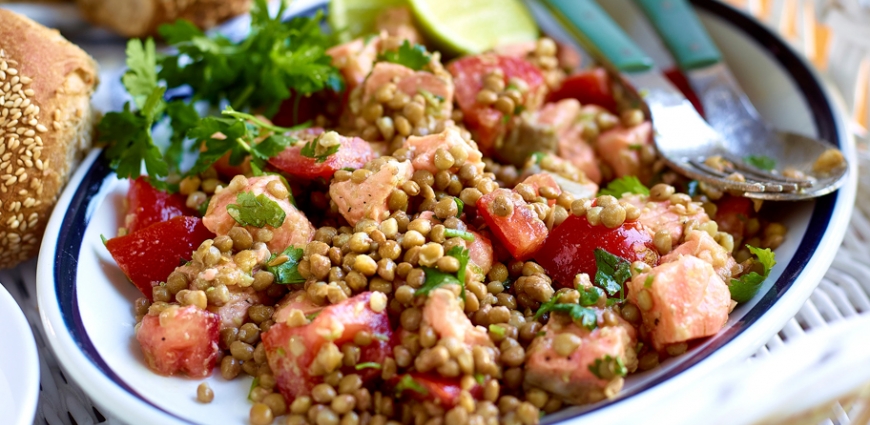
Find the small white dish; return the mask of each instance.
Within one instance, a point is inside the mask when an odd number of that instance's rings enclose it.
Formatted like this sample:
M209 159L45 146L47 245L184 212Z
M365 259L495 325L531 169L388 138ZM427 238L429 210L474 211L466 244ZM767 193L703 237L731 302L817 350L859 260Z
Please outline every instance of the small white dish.
M132 423L181 424L197 423L246 424L250 405L246 398L251 380L227 382L216 374L206 380L215 392L215 401L207 405L196 402L196 387L202 380L158 376L147 369L133 335L134 319L132 303L140 294L126 279L100 241L100 235L113 236L123 219L122 203L128 184L114 177L99 150L92 152L72 178L47 226L38 266L38 300L49 343L66 372L107 415ZM616 399L590 406L570 408L544 418L544 422L567 421L574 423L622 423L649 420L645 413L653 402L716 371L747 358L800 309L830 265L847 228L855 197L857 173L853 169L845 186L836 193L811 202L784 205L780 219L791 229L784 244L777 251L778 264L756 298L734 310L726 327L717 335L705 340L684 355L664 363L661 368L627 378L625 389ZM718 2L696 1L703 20L731 68L762 116L779 128L825 138L841 149L851 161L855 156L855 147L831 98L812 69L778 37L758 23ZM324 0L293 2L294 11L311 12L308 6L324 7ZM553 26L542 20L541 26L548 31Z
M36 345L30 325L16 302L2 284L0 284L0 338L2 349L0 349L0 424L13 425L31 425L35 415L39 390L39 360Z

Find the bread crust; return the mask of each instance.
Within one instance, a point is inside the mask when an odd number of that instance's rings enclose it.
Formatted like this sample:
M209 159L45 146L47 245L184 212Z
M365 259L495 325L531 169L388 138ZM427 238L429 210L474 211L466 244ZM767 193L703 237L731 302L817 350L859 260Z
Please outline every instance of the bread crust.
M203 29L212 27L231 17L247 12L251 6L252 0L126 0L120 2L116 0L76 0L79 7L86 19L97 25L106 27L117 33L126 37L140 37L156 34L159 25L174 22L179 19L186 19Z
M36 254L51 211L65 183L84 151L91 146L96 115L90 104L90 98L98 82L97 63L85 52L65 39L60 34L16 13L0 9L0 268L12 267Z

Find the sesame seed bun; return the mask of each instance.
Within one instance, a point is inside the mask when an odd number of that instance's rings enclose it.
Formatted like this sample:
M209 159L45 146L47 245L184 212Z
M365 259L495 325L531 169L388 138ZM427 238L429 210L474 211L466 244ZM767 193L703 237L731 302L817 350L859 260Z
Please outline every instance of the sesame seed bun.
M103 26L125 37L140 37L156 34L159 25L174 22L179 19L186 19L203 29L212 27L231 17L247 12L253 0L126 0L122 1L112 0L77 0L77 3L85 18L96 25Z
M9 268L36 255L47 220L59 194L82 155L91 145L96 116L89 101L98 80L96 63L89 55L65 39L60 34L16 13L0 9L0 268Z

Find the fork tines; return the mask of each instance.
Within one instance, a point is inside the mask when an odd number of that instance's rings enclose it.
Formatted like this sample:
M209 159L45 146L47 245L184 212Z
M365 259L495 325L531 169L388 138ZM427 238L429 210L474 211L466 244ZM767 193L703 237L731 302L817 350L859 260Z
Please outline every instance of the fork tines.
M705 158L689 159L688 163L695 169L698 178L711 184L731 190L738 190L746 192L793 192L813 186L812 180L787 177L757 168L730 154L719 155L728 161L721 170L708 166L705 162ZM744 182L734 178L735 173L742 175Z

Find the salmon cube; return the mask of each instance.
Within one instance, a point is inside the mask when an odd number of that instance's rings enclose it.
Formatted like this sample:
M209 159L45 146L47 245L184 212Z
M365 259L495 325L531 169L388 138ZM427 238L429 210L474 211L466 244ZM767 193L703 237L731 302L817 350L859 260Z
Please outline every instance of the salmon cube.
M376 157L369 143L359 137L344 137L333 131L323 133L322 129L309 129L308 131L293 135L300 140L293 146L288 147L277 155L268 160L269 164L290 176L305 179L314 179L321 178L329 181L336 171L346 168L357 169L361 168L370 160ZM337 146L339 150L323 159L303 155L302 151L308 143L325 150L332 146ZM310 130L321 130L313 135Z
M711 264L694 256L680 256L673 261L661 264L646 273L639 274L626 283L628 290L628 300L639 307L643 321L643 326L648 333L654 349L662 351L669 345L716 334L726 323L731 306L730 292L727 285L718 275Z
M379 222L389 217L390 213L388 202L391 193L403 183L411 178L413 171L410 161L399 162L392 160L385 164L364 181L356 184L353 180L340 181L333 180L329 189L330 198L336 203L338 210L350 224L354 225L365 218Z
M428 294L422 313L422 323L432 327L432 328L440 338L453 338L470 346L493 346L485 328L474 326L465 313L459 302L459 298L450 290L443 288L436 288Z
M274 237L266 244L271 252L280 252L290 246L303 247L313 238L315 229L303 213L291 203L289 198L278 198L265 188L271 181L283 184L280 177L273 175L256 177L247 178L244 186L236 188L232 183L212 197L205 215L202 220L205 227L217 235L226 235L234 227L239 224L229 213L227 209L228 205L237 203L238 194L244 192L250 192L257 196L262 194L278 204L286 214L282 225L276 228L267 224L263 227L271 231ZM245 226L247 230L254 232L259 229L252 226Z
M597 142L599 155L603 162L610 166L614 173L614 177L637 176L644 182L651 172L642 166L640 158L640 151L642 147L652 143L652 124L648 121L630 128L618 126L599 135Z
M371 72L378 54L378 50L380 42L380 37L375 37L370 39L359 38L343 44L331 48L325 53L332 57L332 65L339 69L342 73L345 79L348 92L360 85Z
M737 264L736 260L719 244L705 231L693 230L687 235L684 242L678 246L669 253L661 258L661 263L676 261L682 256L693 256L701 259L711 264L716 272L724 282L729 282L732 274L732 270Z
M528 205L518 193L505 189L498 189L478 199L476 203L478 214L482 217L493 233L516 260L524 260L530 258L543 246L549 233L546 225Z
M396 63L386 62L378 62L373 68L371 73L365 80L362 89L360 106L364 107L376 101L374 97L379 88L390 83L395 84L397 89L410 98L418 94L428 97L427 102L434 102L427 105L434 109L433 114L436 118L446 120L450 119L453 105L454 89L453 82L448 73L436 74L423 70L417 71Z
M582 171L588 179L597 184L601 182L602 178L601 171L598 162L598 158L590 142L583 138L585 122L575 120L574 123L560 134L557 152L560 157L570 162L576 167ZM597 110L602 108L593 105L582 107L580 115L587 114L591 110ZM566 102L565 100L558 103Z
M183 373L192 378L201 378L209 376L217 360L219 348L218 343L220 318L216 315L193 306L185 306L171 305L156 315L147 314L137 326L135 332L137 340L140 344L146 363L150 369L162 375L172 375Z
M287 321L291 311L298 309L305 315L309 315L317 312L323 309L323 306L314 303L307 291L299 289L288 294L275 306L275 312L273 313L272 320L277 323L283 323Z
M614 360L618 358L628 371L633 371L636 367L636 332L628 323L622 322L616 326L599 327L591 331L576 324L568 318L553 316L542 330L544 334L534 339L527 351L524 382L528 386L541 388L572 404L587 404L614 397L622 388L625 379L619 375L598 377L589 367L595 368L596 360L604 360L609 356Z
M413 153L412 163L414 170L427 170L434 174L442 170L435 165L435 153L439 148L449 152L462 151L466 157L465 164L470 164L476 167L479 173L483 173L484 167L481 153L474 144L463 139L460 134L459 129L455 127L449 127L442 132L422 137L412 136L407 138L403 147ZM460 166L453 166L449 169L457 172Z
M647 196L637 195L628 195L621 198L641 209L641 215L637 221L641 222L652 238L658 231L668 231L674 247L682 240L685 224L692 220L701 225L711 220L699 203L692 202L690 206L672 204L669 200L665 201L647 201Z

